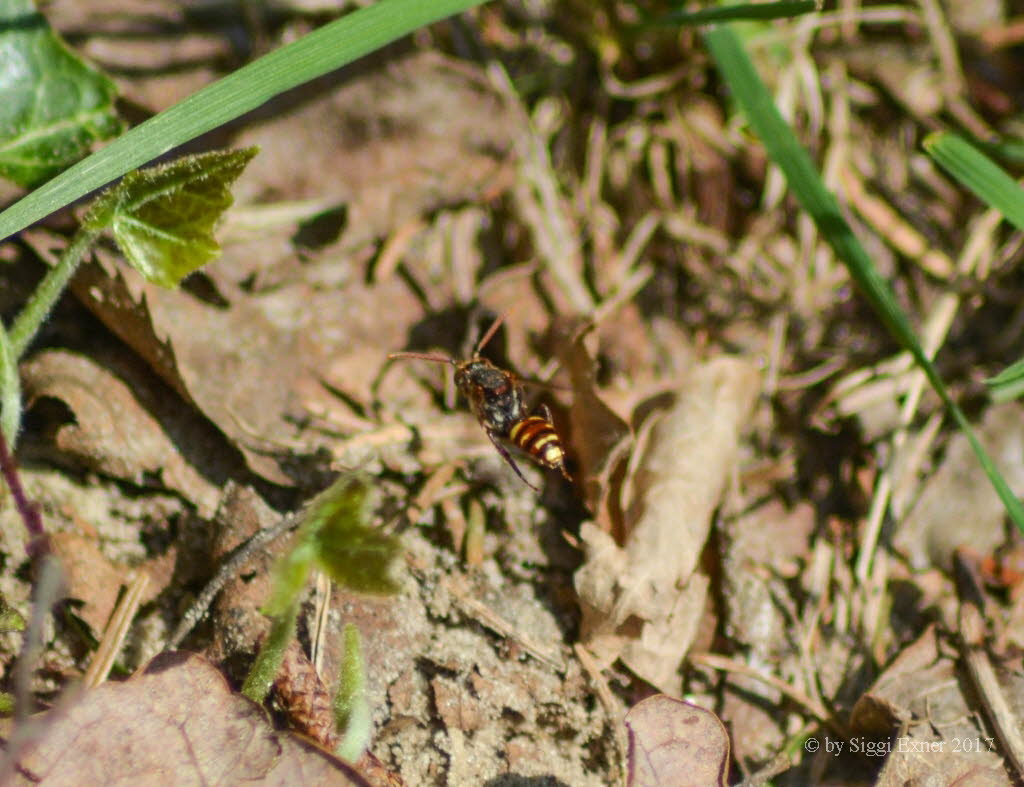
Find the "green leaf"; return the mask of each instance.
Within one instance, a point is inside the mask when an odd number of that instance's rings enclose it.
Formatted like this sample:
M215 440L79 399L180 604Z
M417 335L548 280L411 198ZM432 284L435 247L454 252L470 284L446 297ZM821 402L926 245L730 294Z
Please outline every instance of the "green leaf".
M994 377L984 381L989 388L990 394L995 402L1003 402L1018 398L1024 395L1024 360L1019 360Z
M776 107L773 99L733 31L726 24L712 29L705 34L705 41L720 71L773 162L780 167L793 194L859 286L863 294L894 336L912 356L946 406L966 438L1018 529L1024 532L1024 508L980 443L964 413L957 405L922 346L890 287L842 215L837 200L825 186L810 157Z
M336 749L338 755L351 762L358 761L369 744L372 732L372 717L366 694L366 671L359 630L354 624L346 623L343 633L343 647L338 684L333 705L333 710L336 727L344 733Z
M360 473L346 473L307 504L291 549L275 564L272 596L262 610L269 615L280 615L292 605L303 591L310 572L314 565L320 568L334 580L354 590L382 594L394 593L399 588L391 576L392 564L401 551L398 539L383 534L369 525L369 515L372 505L372 488L368 478Z
M391 574L392 564L400 553L400 542L395 538L382 533L368 524L370 489L366 478L356 476L342 479L329 489L330 497L324 500L318 514L321 521L316 531L319 567L335 581L354 590L379 594L397 593L398 587Z
M400 551L398 540L367 528L362 530L343 533L331 530L320 538L319 566L335 581L354 590L377 594L392 594L398 592L398 585L390 575L391 566Z
M168 164L130 173L117 185L99 197L82 224L92 230L110 228L122 252L131 265L151 281L166 287L175 287L187 275L218 256L220 248L213 236L213 230L222 214L232 203L230 187L257 152L256 147L237 151L217 151L183 157Z
M49 27L30 0L0 0L0 117L0 175L22 186L30 187L48 180L83 157L94 142L116 136L123 128L113 109L116 88L113 82L72 52Z
M936 132L928 136L923 143L925 150L947 171L988 205L996 209L1019 230L1024 230L1024 189L1009 175L980 151L964 139L950 132Z
M0 239L6 238L41 218L177 146L242 115L283 92L339 68L423 26L479 4L482 0L381 0L330 23L236 71L128 131L101 150L68 169L0 214Z
M304 590L316 558L316 546L298 534L297 542L289 551L278 560L273 569L273 589L270 598L261 610L270 617L280 616L295 604Z

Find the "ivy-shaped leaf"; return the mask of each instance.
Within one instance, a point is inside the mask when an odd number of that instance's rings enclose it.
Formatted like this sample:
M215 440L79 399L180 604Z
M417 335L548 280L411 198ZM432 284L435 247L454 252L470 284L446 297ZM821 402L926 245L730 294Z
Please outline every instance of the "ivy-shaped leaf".
M392 566L400 551L400 542L395 538L384 534L369 525L372 490L368 477L359 473L349 473L342 476L307 505L293 547L279 561L274 570L274 591L263 611L269 615L281 615L292 605L304 588L311 569L316 565L338 583L357 591L381 594L397 593L398 586L391 574Z
M265 614L272 617L279 617L291 608L306 585L315 560L315 548L307 540L303 540L303 533L300 531L292 548L278 560L274 567L271 597L261 609Z
M319 565L333 580L353 590L379 594L396 593L398 588L393 578L389 576L390 567L399 552L398 540L365 526L357 530L342 531L336 528L327 528L320 536Z
M32 187L46 181L87 154L91 143L116 136L123 128L112 107L117 92L113 82L70 50L51 29L30 0L0 0L0 123L0 175L24 187Z
M213 231L222 214L233 202L230 187L259 150L253 147L236 151L214 151L202 154L185 156L170 163L130 173L118 184L97 199L84 222L87 227L95 230L109 228L127 261L150 281L166 287L176 287L183 278L219 255L220 248L213 236Z
M391 566L400 551L399 541L369 526L370 488L364 476L346 478L344 484L337 482L329 488L330 496L324 496L316 511L315 542L317 546L317 560L319 567L336 582L354 590L382 594L397 593L397 586L390 574Z

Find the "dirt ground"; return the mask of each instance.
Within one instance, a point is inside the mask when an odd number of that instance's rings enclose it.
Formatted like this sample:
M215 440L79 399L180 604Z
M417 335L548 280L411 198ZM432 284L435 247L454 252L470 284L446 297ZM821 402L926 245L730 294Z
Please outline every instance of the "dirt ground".
M273 541L239 571L176 649L205 657L165 654L182 616L234 548L352 469L373 479L373 524L402 539L398 595L372 598L318 582L299 618L299 640L307 653L320 630L319 674L329 685L339 670L342 626L355 622L363 636L376 766L360 764L368 778L412 785L656 785L659 777L626 772L645 745L623 716L654 693L688 700L716 730L669 755L677 783L761 784L1008 783L1021 780L1021 544L967 443L792 199L725 92L697 31L640 24L667 11L658 4L561 2L486 4L282 97L188 148L260 146L219 234L224 256L171 292L143 283L106 244L82 271L20 368L28 413L17 459L64 566L62 602L45 624L30 688L39 703L67 710L59 751L100 752L112 720L87 736L66 690L87 671L126 591L139 606L119 637L111 682L140 692L173 663L190 672L177 688L147 689L182 705L186 682L219 716L254 726L235 693L265 632L269 566L288 540ZM992 405L982 382L1019 358L1022 334L1020 237L945 177L920 146L927 132L950 127L987 139L1019 134L1020 7L928 2L824 10L796 21L744 25L746 47L963 406L1012 489L1024 493L1024 428L1018 403ZM44 14L69 43L119 82L122 114L134 124L235 68L332 18L336 4L53 0ZM515 454L526 484L499 455L453 385L451 364L386 357L402 350L466 360L497 317L504 321L481 354L525 380L529 407L549 406L573 481ZM76 222L68 211L4 245L3 314L14 314ZM27 617L38 578L29 576L23 523L9 505L0 514L0 592ZM3 635L6 688L13 690L21 636ZM257 769L270 732L252 732L241 759ZM149 718L163 712L109 692L109 704ZM284 734L271 740L283 756L315 756ZM175 774L215 782L192 762ZM668 721L654 725L677 743L686 737ZM163 652L150 670L117 684Z

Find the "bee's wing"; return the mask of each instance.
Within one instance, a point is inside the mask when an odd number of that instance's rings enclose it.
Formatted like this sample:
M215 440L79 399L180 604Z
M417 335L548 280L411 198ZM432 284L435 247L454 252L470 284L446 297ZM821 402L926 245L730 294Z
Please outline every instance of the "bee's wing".
M573 392L577 390L570 386L537 380L530 378L524 378L517 375L516 382L525 387L566 392Z

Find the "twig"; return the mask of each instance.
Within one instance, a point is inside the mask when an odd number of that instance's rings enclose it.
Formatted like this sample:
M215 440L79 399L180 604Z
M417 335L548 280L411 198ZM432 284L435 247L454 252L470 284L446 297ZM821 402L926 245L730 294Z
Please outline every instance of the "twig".
M168 642L167 648L172 650L178 647L192 629L206 613L218 593L241 569L253 556L256 551L297 526L299 521L297 514L290 514L282 519L278 524L258 531L251 537L233 550L230 555L221 565L216 574L185 613Z
M117 655L120 651L131 623L140 605L141 599L149 583L149 576L143 572L139 572L131 583L119 602L107 625L100 643L83 677L83 683L86 688L94 688L102 684L106 679Z
M560 288L574 311L579 314L591 314L595 304L583 277L583 260L578 239L579 233L559 186L545 141L527 114L520 97L506 71L499 66L490 66L488 74L497 91L507 99L508 105L519 118L526 132L517 136L518 155L521 168L516 190L516 199L525 221L532 231L540 259Z
M557 650L535 641L516 627L514 623L506 620L485 604L477 599L465 578L459 575L440 577L440 584L451 594L461 610L485 627L505 638L516 642L528 653L539 661L550 666L560 673L565 673L566 667ZM425 568L410 554L407 558L407 563L414 572L422 577L425 573Z
M332 584L329 577L318 569L315 573L315 603L314 626L311 637L311 654L310 659L314 670L318 676L323 674L323 661L326 649L325 640L330 630L329 623L329 618L331 607L331 594Z
M1020 719L1012 709L995 673L988 655L984 649L985 629L984 619L979 605L983 597L979 581L970 563L960 550L954 554L956 582L961 601L959 612L960 633L962 644L961 651L968 673L1005 756L1020 782L1024 781L1024 738L1020 731Z
M689 653L688 660L693 663L721 671L745 675L777 690L804 709L821 722L827 725L844 738L848 736L848 732L842 723L820 703L792 685L773 675L762 672L744 663L712 653Z
M601 673L601 669L599 665L587 649L580 643L576 643L573 647L575 653L582 666L589 676L592 682L613 730L613 735L619 757L620 768L619 773L621 782L624 786L629 783L627 758L629 746L625 726L618 716L616 704L612 694Z

